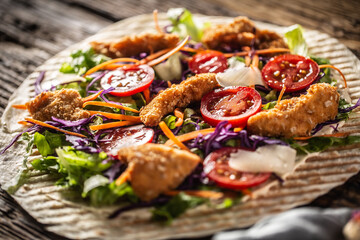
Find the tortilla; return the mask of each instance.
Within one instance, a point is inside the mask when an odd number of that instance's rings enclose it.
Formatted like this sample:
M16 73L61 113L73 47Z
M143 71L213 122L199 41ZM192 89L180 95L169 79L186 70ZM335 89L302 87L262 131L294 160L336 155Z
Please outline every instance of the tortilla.
M237 205L229 209L219 210L203 205L187 212L168 226L161 225L150 221L151 214L148 209L139 209L126 212L113 219L106 218L120 206L95 208L67 200L61 195L67 190L54 185L54 177L37 171L30 172L31 177L13 196L16 201L48 230L67 237L76 239L93 238L111 239L120 237L124 239L155 239L197 237L214 233L221 230L248 226L268 215L281 212L309 202L333 188L344 183L347 179L356 174L360 169L360 144L330 150L309 156L298 163L293 173L286 174L282 185L277 181L271 182L264 187L254 192L253 198L242 204ZM34 96L34 82L41 71L46 71L46 76L42 87L46 89L53 85L58 84L58 79L63 79L64 75L58 71L62 63L69 60L69 55L72 50L86 48L89 42L96 40L111 40L126 35L148 31L155 28L152 19L152 15L142 15L124 20L112 25L95 35L61 52L47 61L28 77L12 96L1 120L0 141L2 146L7 145L11 140L23 128L16 122L23 119L25 111L14 109L11 105L24 103ZM317 56L327 58L345 74L349 87L349 95L353 102L360 97L360 61L342 44L325 34L312 30L305 33L305 37L311 53ZM22 167L25 150L25 145L17 144L0 157L0 183L3 188L13 185L16 181L15 177ZM341 127L341 132L360 133L360 114L356 113ZM221 23L230 22L233 18L196 15L196 19L204 22ZM257 27L282 32L282 27L256 22ZM168 23L165 15L160 15L159 20L162 27Z

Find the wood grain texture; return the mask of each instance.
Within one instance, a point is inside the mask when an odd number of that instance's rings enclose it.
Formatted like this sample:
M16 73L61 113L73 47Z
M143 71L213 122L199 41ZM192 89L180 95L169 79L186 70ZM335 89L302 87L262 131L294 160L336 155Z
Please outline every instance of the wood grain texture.
M319 30L337 38L360 57L360 2L355 0L349 1L334 1L330 0L320 1L296 0L286 1L266 0L243 0L239 1L229 0L181 0L162 1L158 0L140 0L126 1L104 0L100 1L92 0L66 0L62 1L50 0L19 0L15 1L7 0L1 0L0 8L0 116L11 94L20 84L26 76L47 59L61 50L95 33L104 27L116 21L132 16L151 12L155 8L162 12L171 7L185 7L194 12L211 15L223 15L230 16L245 15L253 19L282 25L301 24L306 28ZM64 239L53 234L46 232L42 226L24 212L11 198L8 194L0 189L0 239ZM360 184L360 174L357 174L341 187L336 188L329 193L313 202L311 206L332 207L346 206L351 207L359 207L360 194L357 194Z

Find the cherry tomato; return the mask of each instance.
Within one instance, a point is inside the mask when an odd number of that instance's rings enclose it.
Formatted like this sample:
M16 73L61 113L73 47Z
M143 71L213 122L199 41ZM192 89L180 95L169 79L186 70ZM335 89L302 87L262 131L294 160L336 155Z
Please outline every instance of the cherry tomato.
M154 129L144 127L144 125L138 125L125 128L118 128L107 135L103 138L99 144L100 148L109 155L113 156L113 157L117 158L117 154L119 149L130 146L141 145L152 142L154 134Z
M228 68L227 59L223 53L217 51L211 50L206 50L200 52L196 54L190 59L188 63L190 70L196 74L203 73L216 73L225 71Z
M292 92L301 90L309 86L315 80L318 75L320 70L318 64L312 60L298 55L292 55L289 54L285 55L281 55L273 58L263 67L262 72L262 76L267 85L276 90L280 91L285 83L286 88L285 92Z
M259 173L241 172L234 169L228 165L230 154L238 151L238 148L230 147L225 147L220 149L213 152L206 157L204 161L204 172L208 178L215 182L218 186L229 189L238 190L253 187L258 185L266 181L270 177L271 173Z
M209 124L215 126L222 121L227 121L234 127L245 127L248 118L261 110L261 97L259 93L252 88L246 87L228 87L221 89L217 89L207 94L202 98L200 110L204 120Z
M150 86L154 78L154 70L150 66L146 65L134 65L132 66L121 67L106 74L101 80L101 84L102 88L107 89L112 87L116 89L109 93L116 96L129 96L139 92L141 92Z

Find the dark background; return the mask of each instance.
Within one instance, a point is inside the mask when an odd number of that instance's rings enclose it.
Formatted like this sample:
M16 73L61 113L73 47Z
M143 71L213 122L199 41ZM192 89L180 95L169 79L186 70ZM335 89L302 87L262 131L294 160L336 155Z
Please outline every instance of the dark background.
M184 7L195 13L230 16L245 15L252 19L282 25L291 25L297 23L306 28L315 29L326 33L338 39L350 49L356 56L360 58L360 1L356 0L337 1L333 0L280 0L170 0L166 1L154 0L133 0L129 1L99 0L0 0L0 117L11 94L32 71L53 55L71 45L82 40L114 22L139 14L150 13L155 9L163 12L172 7ZM12 199L7 193L0 189L0 239L62 239L56 235L46 232L42 226L24 212ZM352 178L346 183L314 201L311 206L332 207L346 206L355 208L360 206L360 173Z

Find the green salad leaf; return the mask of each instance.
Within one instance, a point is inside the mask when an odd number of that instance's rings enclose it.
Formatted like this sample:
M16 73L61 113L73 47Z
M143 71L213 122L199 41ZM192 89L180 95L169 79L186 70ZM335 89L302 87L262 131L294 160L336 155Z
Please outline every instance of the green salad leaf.
M167 15L172 24L172 32L174 32L185 38L186 35L188 35L192 38L191 39L197 42L200 42L203 34L203 28L204 26L201 27L197 26L190 11L184 8L172 8L168 10Z
M333 86L335 86L337 82L336 79L332 78L331 79L331 75L330 68L327 68L323 69L325 76L321 78L319 82L327 83ZM329 60L324 58L317 57L311 56L310 58L315 61L318 65L331 64Z
M208 199L190 196L182 192L181 192L170 200L168 203L162 206L155 207L155 208L152 212L153 216L152 216L154 220L159 221L161 221L169 224L174 218L178 217L182 214L188 209L193 208L204 203L208 201Z
M65 73L75 73L79 75L83 74L88 70L105 61L109 60L109 58L105 56L100 54L96 54L94 50L91 48L87 48L89 49L74 51L71 55L72 61L63 63L60 69L60 72Z
M303 29L300 25L296 24L291 26L287 28L287 30L284 35L287 43L291 51L291 53L304 56L308 56L308 49L307 45L303 36Z

